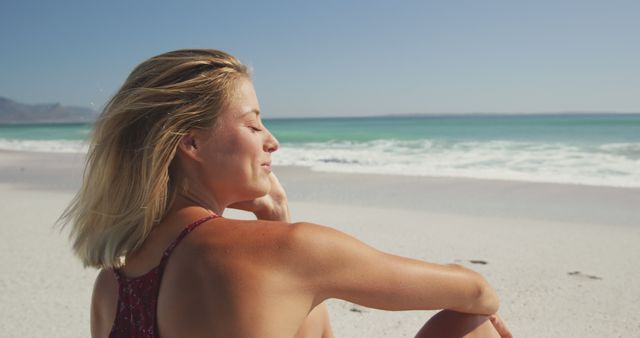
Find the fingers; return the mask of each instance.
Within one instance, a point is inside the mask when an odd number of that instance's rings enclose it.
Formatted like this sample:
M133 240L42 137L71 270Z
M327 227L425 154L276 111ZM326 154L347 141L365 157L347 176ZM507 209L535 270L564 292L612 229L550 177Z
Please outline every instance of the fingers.
M493 315L489 317L490 322L491 322L501 338L513 338L513 336L502 319L497 315Z
M252 200L235 202L228 206L230 208L252 212L256 215L258 219L273 220L279 220L283 221L288 219L288 204L285 191L274 172L270 172L269 177L271 185L269 192L265 195Z
M276 176L274 172L271 172L270 175L271 188L268 194L277 203L286 199L286 193L284 188Z

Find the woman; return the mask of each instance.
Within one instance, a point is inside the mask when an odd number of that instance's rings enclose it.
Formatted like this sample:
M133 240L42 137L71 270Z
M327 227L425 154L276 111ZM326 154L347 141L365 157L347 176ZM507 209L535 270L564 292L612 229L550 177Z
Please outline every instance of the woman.
M446 309L431 319L418 333L418 337L509 337L508 331L496 315L498 300L494 291L481 276L460 266L432 264L380 252L339 231L311 223L291 223L285 192L271 169L271 156L279 147L278 142L261 122L259 105L247 69L234 57L217 50L180 50L156 56L139 65L108 104L96 124L88 156L83 186L61 218L63 224L70 224L74 250L85 265L102 268L95 282L91 313L91 337L219 337L232 338L333 337L324 300L338 298L370 307L389 310ZM235 220L219 217L227 207L254 212L256 221Z

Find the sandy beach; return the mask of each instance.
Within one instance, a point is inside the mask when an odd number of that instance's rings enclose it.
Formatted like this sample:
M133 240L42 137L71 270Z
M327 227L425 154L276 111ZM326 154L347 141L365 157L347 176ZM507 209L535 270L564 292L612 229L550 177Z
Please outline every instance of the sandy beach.
M496 288L501 298L501 313L516 337L637 337L640 331L640 219L640 189L465 179L313 172L303 167L275 167L275 171L288 191L293 220L333 226L379 249L396 254L439 263L459 263L481 272ZM81 183L83 155L9 152L1 151L0 156L0 235L2 239L0 262L1 337L89 337L89 296L97 270L83 268L71 252L65 231L61 233L51 227ZM329 300L329 306L335 335L340 338L373 337L412 337L433 312L389 312L370 309L338 300ZM230 210L225 217L251 218L248 214Z

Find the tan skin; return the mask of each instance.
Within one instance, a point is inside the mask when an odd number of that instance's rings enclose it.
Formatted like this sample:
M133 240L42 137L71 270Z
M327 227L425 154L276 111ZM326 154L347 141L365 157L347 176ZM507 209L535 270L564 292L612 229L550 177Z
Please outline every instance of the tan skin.
M446 309L425 324L415 337L512 337L505 325L496 314L499 302L494 291L480 275L460 266L434 264L381 252L343 233L328 227L309 223L291 223L285 191L268 164L279 144L260 121L258 102L251 81L239 79L238 91L213 130L194 130L184 137L178 147L176 175L188 186L188 190L179 194L162 222L157 225L139 250L127 257L124 273L130 277L142 275L157 265L164 250L188 224L213 212L220 214L228 207L253 212L258 220L252 221L218 218L205 222L188 235L174 251L165 269L158 300L157 318L160 337L263 338L333 338L325 301L330 298L342 299L369 307L388 310ZM91 330L93 338L107 338L115 318L118 288L113 272L102 269L97 278L92 299Z

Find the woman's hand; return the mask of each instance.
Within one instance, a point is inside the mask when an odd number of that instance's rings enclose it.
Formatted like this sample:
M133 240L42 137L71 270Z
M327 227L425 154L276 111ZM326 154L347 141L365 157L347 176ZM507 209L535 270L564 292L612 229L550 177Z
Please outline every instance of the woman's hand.
M288 205L288 201L286 196L286 192L273 172L270 172L269 177L271 185L270 191L265 195L253 200L238 202L230 205L229 207L231 208L253 212L259 220L268 220L290 222L290 218Z
M502 319L496 314L489 316L490 323L491 322L501 338L513 338L513 336Z

